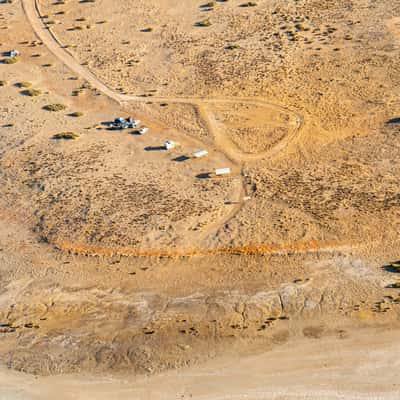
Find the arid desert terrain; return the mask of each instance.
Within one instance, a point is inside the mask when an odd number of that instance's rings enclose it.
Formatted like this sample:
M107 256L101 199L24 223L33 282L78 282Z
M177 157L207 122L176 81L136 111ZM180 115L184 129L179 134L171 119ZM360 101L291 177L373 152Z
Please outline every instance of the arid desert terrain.
M0 399L225 399L398 399L400 384L400 2L391 0L260 0L253 2L235 0L199 1L195 0L0 0ZM142 122L124 129L113 129L112 120L130 116ZM175 145L170 150L164 146L167 140ZM197 150L205 150L203 157L195 157Z

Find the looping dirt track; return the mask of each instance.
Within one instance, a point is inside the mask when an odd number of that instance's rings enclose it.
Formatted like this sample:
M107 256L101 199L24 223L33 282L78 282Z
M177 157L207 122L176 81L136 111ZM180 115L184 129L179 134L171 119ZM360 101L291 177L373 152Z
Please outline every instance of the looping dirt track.
M266 158L274 158L298 135L303 125L304 121L302 116L282 106L262 99L246 98L213 98L191 97L152 97L152 102L165 102L187 104L197 107L199 114L203 119L214 138L216 147L234 163L240 167L243 163ZM293 115L295 125L282 141L267 151L256 154L249 154L242 151L222 132L217 129L212 117L203 107L208 104L234 104L237 103L267 107ZM228 247L209 249L177 249L172 251L160 249L134 249L122 247L116 248L106 248L82 244L62 243L53 243L58 249L78 254L102 256L119 255L123 256L176 257L215 254L282 254L320 251L329 252L344 248L345 244L311 241L313 242L295 243L279 246L269 244L253 245L245 245L238 247ZM144 97L125 95L115 91L103 83L90 71L81 65L65 47L50 28L44 25L39 5L38 0L22 0L22 5L28 20L37 36L57 58L73 71L95 88L122 106L126 105L130 102L145 102ZM212 228L205 233L204 238L209 237L236 215L244 205L243 196L245 192L244 183L242 175L242 188L239 195L237 207L227 216Z
M227 156L235 163L239 165L243 162L249 161L253 161L264 158L272 158L278 155L299 133L303 125L303 117L299 114L285 107L275 103L269 102L263 99L241 97L239 98L232 97L216 98L192 97L157 97L153 96L151 102L164 102L193 105L199 109L199 114L204 119L207 127L215 139L215 144L221 152ZM236 146L221 132L217 129L215 123L207 112L202 108L207 104L234 104L239 103L250 105L266 107L292 115L295 125L282 141L267 151L256 154L249 154L242 151ZM99 91L123 106L131 102L148 102L144 97L121 94L115 91L102 82L90 71L79 63L63 44L51 28L43 23L43 19L38 0L22 0L23 7L26 15L34 31L39 38L55 56L73 71L79 75Z

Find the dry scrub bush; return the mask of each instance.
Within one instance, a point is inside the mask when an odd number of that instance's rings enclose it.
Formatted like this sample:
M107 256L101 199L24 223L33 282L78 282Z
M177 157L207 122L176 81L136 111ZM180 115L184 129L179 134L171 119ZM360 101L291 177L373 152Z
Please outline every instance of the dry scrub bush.
M16 83L16 86L20 88L28 88L32 86L32 83L27 81L23 81Z
M30 89L23 90L22 93L24 95L32 97L36 97L41 95L43 93L40 90L32 88L28 88Z
M69 114L69 116L74 117L79 117L83 116L83 113L81 112L73 112Z
M43 107L45 110L55 112L61 111L66 109L66 106L62 104L58 103L54 103L56 104L50 104Z
M14 64L18 62L17 58L15 57L9 57L11 58L6 58L2 60L2 63L5 64Z
M208 20L203 20L198 22L197 21L196 26L201 27L206 27L211 26L211 22Z
M63 139L70 140L75 139L79 137L79 134L78 134L74 132L63 132L61 133L60 133L53 135L53 139L58 139L56 140Z

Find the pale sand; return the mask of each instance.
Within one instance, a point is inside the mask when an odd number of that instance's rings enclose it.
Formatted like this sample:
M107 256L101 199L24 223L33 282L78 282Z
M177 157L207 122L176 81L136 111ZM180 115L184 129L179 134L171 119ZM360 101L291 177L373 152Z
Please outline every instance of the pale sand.
M35 377L2 369L0 376L0 399L48 400L52 399L65 400L79 399L92 400L116 399L121 400L149 399L156 400L178 399L223 400L301 399L320 400L340 399L353 400L397 400L400 390L400 345L398 341L399 331L394 331L379 329L372 329L352 332L349 338L305 339L291 342L276 348L270 352L249 357L226 357L216 361L211 361L200 367L194 367L179 371L173 371L155 376L138 378L126 376L119 378L107 376L69 376Z

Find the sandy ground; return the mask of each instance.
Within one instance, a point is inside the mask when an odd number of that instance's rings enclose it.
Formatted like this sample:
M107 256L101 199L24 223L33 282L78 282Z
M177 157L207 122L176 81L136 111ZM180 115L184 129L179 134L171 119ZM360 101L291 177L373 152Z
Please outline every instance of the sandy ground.
M86 377L68 376L36 378L4 370L0 372L1 391L0 396L5 399L17 399L26 400L59 398L63 400L82 399L108 399L112 397L120 399L221 399L278 399L352 399L397 399L400 385L398 332L379 329L346 333L346 336L296 341L279 347L271 351L253 356L243 356L239 361L235 358L227 357L206 364L200 367L143 378L121 377Z
M396 398L398 375L398 334L400 310L399 275L391 264L400 261L399 134L399 5L391 1L372 3L362 0L285 2L260 0L255 7L243 7L237 0L206 5L190 0L183 8L174 0L130 2L126 1L64 2L22 0L0 5L0 53L17 47L22 53L15 64L0 62L0 322L1 398L53 398L65 391L65 399L108 398L224 398ZM132 130L111 132L104 123L119 115L133 115L151 128L143 137ZM217 179L211 174L215 168L227 166L233 171L227 178ZM165 139L175 139L181 146L169 152L160 149ZM72 131L80 136L74 140L55 140L54 134ZM209 156L196 160L189 157L193 150L206 147ZM48 104L63 104L62 111L52 112L45 109ZM32 98L25 91L31 87L41 92ZM195 26L202 19L211 20L208 27Z

